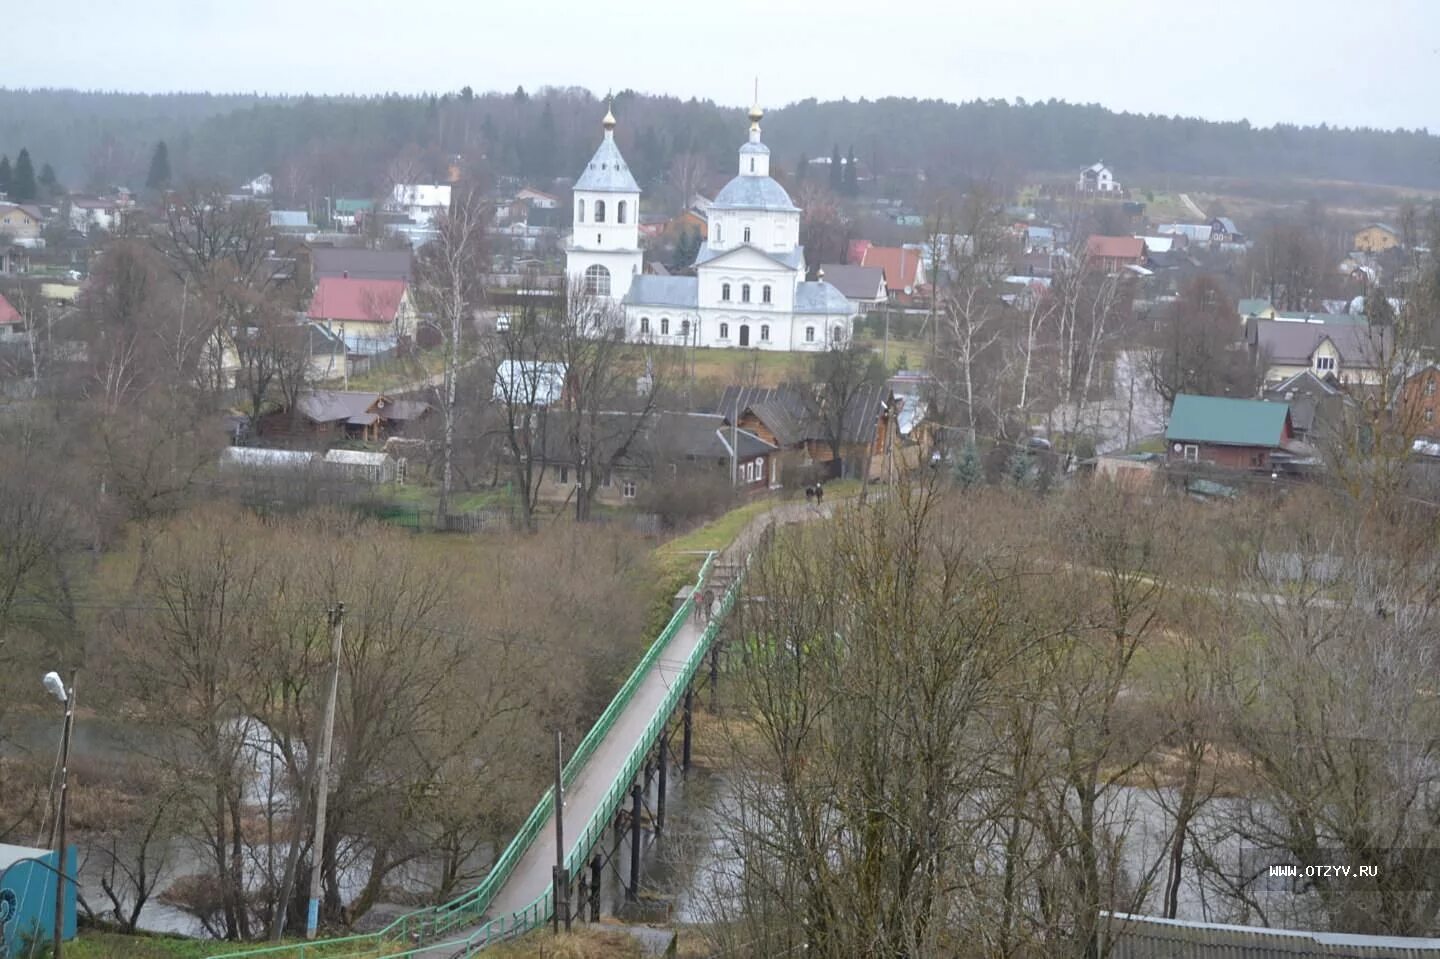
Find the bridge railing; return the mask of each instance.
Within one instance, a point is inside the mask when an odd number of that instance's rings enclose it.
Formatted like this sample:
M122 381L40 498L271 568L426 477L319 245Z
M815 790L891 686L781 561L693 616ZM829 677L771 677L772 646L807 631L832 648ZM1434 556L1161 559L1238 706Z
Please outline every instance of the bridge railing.
M411 955L415 950L391 951L403 943L428 942L433 949L436 939L453 930L468 928L481 922L489 906L554 811L554 789L550 786L480 884L445 903L403 915L374 933L213 954L210 959L265 957L272 959L305 959L309 956L343 959L378 956L398 957ZM578 746L562 771L562 783L569 787L631 700L644 678L651 671L694 610L695 598L712 570L716 555L713 551L707 555L696 578L696 588L675 613ZM479 946L511 937L548 920L554 909L552 886L526 908L488 922L472 935L452 943L467 954ZM697 649L707 649L720 620L732 605L736 580L722 605L722 614L710 622ZM592 843L594 821L607 822L597 812L586 828L583 841ZM659 729L653 720L644 737L647 751ZM659 717L668 717L674 708L675 695L669 695ZM610 807L616 786L612 786L601 808ZM635 750L625 766L633 778ZM567 868L575 869L567 858ZM643 763L644 750L638 750ZM686 680L693 676L693 666Z

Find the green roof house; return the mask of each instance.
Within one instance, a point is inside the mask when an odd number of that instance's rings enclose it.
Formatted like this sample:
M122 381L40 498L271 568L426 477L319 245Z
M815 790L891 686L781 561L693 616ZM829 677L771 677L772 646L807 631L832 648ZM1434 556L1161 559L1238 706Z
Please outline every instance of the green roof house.
M1167 457L1170 462L1206 463L1225 468L1267 470L1271 468L1273 455L1294 438L1288 403L1181 394L1175 398L1167 433Z

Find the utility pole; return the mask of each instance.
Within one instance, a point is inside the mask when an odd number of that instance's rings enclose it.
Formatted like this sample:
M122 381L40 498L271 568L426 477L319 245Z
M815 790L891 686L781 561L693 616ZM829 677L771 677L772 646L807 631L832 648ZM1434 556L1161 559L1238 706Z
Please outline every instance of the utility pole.
M329 766L331 754L342 648L344 603L337 603L330 610L330 625L332 633L332 664L317 771L315 832L312 845L310 887L306 926L306 938L312 940L317 936L322 883L322 873L328 794Z
M76 671L72 669L70 677L70 688L65 694L65 715L62 741L58 809L56 827L57 873L56 882L53 959L62 959L65 921L65 886L69 878L66 845L68 786L68 758L73 729Z
M552 918L552 932L558 935L563 912L563 921L567 934L571 929L570 900L568 878L565 867L565 848L563 819L564 807L562 733L558 728L555 732L554 793L554 807L556 842L556 863L554 869L553 886L555 894L555 905Z

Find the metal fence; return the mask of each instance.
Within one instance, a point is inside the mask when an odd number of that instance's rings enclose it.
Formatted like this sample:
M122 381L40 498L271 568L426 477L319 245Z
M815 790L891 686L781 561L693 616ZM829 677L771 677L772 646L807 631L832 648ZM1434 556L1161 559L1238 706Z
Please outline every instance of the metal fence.
M1101 954L1110 959L1211 959L1220 955L1229 959L1298 959L1303 956L1318 959L1440 959L1440 939L1371 936L1260 928L1101 912Z
M554 787L547 790L480 885L444 904L403 915L376 933L342 938L213 954L210 959L265 957L269 959L369 959L373 957L468 956L490 944L508 939L545 924L553 914L555 904L553 883L527 907L484 921L489 906L554 812ZM718 615L712 617L701 638L668 689L667 695L615 778L602 803L571 846L565 866L575 876L628 793L629 786L699 668L735 602L746 571L743 565L724 595ZM562 783L569 787L631 700L644 678L655 668L674 638L694 612L694 596L699 594L713 567L717 553L709 552L696 579L696 591L677 608L668 623L574 752L562 771Z

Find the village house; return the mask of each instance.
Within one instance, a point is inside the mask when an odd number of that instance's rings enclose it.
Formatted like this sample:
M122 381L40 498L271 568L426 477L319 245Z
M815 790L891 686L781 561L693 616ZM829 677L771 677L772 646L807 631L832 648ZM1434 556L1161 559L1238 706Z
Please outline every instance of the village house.
M1407 377L1402 386L1396 408L1400 417L1402 429L1410 430L1415 436L1431 441L1440 440L1440 367L1434 364L1429 364Z
M829 283L841 292L852 305L858 315L862 316L883 304L888 299L884 271L881 267L832 264L824 264L819 267L817 277Z
M779 448L781 476L787 470L820 467L832 478L839 475L881 477L917 467L927 451L920 449L917 442L903 438L899 430L902 401L886 385L868 384L854 392L842 417L824 416L817 400L808 397L802 388L727 387L719 405L720 413L766 441ZM841 464L836 465L831 433L837 422L844 426L840 436Z
M310 248L311 274L316 281L325 278L348 278L353 279L409 281L412 269L412 253L409 249L397 250L374 250L354 248L317 247Z
M24 326L24 320L19 311L0 293L0 333L7 334L13 334L23 332Z
M1171 235L1182 238L1185 246L1207 246L1211 240L1212 228L1210 224L1167 223L1155 226L1155 232L1160 235Z
M1113 173L1102 161L1092 164L1082 170L1076 184L1077 192L1084 193L1117 194L1121 192L1121 183L1115 179Z
M391 199L387 206L390 211L403 214L414 224L429 228L438 216L448 213L451 204L452 188L450 184L394 184Z
M1379 253L1401 246L1401 236L1396 229L1386 223L1371 223L1355 232L1352 246L1353 250L1366 253Z
M343 230L357 230L374 210L374 201L367 199L345 198L338 198L334 201L331 217L334 226Z
M1319 378L1312 370L1307 369L1262 390L1261 398L1268 401L1287 403L1290 409L1291 425L1296 439L1313 443L1341 423L1345 406L1351 401L1346 393L1333 380Z
M349 350L360 355L373 355L389 351L414 333L415 311L407 283L402 280L383 280L333 277L322 277L317 283L307 315L311 321L325 326L342 336Z
M297 398L293 417L290 410L280 410L266 415L260 420L259 434L267 436L317 437L324 441L357 440L367 442L378 442L403 432L430 412L430 406L424 401L394 398L377 392L318 389L301 392Z
M600 478L595 501L610 506L632 505L648 485L667 480L710 477L732 485L744 495L762 493L779 485L778 449L748 429L734 428L719 414L669 411L654 413L638 435L631 437L634 414L622 412L601 414L602 422L601 456L608 463L618 443L627 442L626 451L616 460L613 472ZM572 501L578 481L575 458L566 440L563 414L551 414L544 426L545 463L537 495L546 502ZM603 426L606 419L615 421L614 428L607 431Z
M1142 267L1145 260L1146 248L1143 240L1134 236L1111 236L1093 235L1087 238L1085 254L1090 264L1109 275L1129 267Z
M902 301L923 293L927 283L924 257L920 251L904 247L881 247L866 243L860 249L859 266L882 269L886 288L890 296Z
M1243 244L1246 238L1238 229L1232 219L1228 217L1214 217L1210 222L1210 237L1213 242L1222 243Z
M124 215L135 206L133 199L127 193L114 197L72 196L69 199L69 226L82 234L88 235L93 228L111 233L123 225Z
M531 187L526 187L517 192L515 200L528 204L531 208L550 209L556 209L561 205L558 197Z
M1265 383L1281 382L1307 370L1313 371L1317 377L1352 386L1372 386L1381 382L1385 367L1393 361L1393 331L1388 327L1373 326L1347 318L1351 322L1297 322L1283 319L1253 320L1247 324L1246 340L1257 367L1263 369Z
M1288 404L1255 400L1181 394L1175 398L1166 435L1169 462L1173 464L1208 464L1228 469L1271 470L1276 454L1285 452L1286 446L1294 440Z
M0 236L7 236L22 247L40 239L44 224L44 215L37 205L0 203Z

